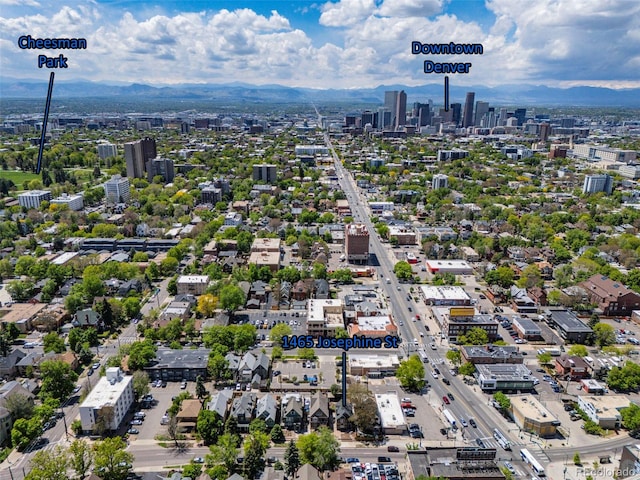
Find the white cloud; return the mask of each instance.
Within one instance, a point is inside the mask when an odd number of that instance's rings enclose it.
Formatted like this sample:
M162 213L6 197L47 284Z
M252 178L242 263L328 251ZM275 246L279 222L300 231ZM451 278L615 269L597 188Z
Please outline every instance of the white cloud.
M330 27L343 27L356 25L375 11L375 5L374 0L341 0L337 3L326 3L321 8L321 14L319 24Z
M0 5L9 6L18 6L39 7L40 3L34 0L0 0Z
M382 4L379 8L376 13L383 16L400 17L429 17L442 11L442 0L384 0Z

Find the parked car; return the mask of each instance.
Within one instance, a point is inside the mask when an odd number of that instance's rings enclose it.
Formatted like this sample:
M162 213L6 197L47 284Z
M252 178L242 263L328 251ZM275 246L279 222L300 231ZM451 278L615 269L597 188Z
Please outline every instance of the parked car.
M128 434L139 434L139 430L135 428L129 428L127 431Z
M389 445L387 448L387 451L390 452L399 452L399 447L393 445Z

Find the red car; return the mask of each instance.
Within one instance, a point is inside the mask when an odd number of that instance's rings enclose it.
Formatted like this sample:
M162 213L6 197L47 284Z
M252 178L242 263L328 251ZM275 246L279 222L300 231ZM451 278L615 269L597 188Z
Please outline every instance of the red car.
M450 404L450 401L448 397L447 396L443 396L442 398L444 403L448 405Z

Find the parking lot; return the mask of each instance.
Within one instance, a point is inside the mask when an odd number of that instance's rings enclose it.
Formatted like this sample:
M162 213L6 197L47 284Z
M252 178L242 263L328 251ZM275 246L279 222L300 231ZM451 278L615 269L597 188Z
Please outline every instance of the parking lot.
M172 397L176 396L183 392L187 391L195 396L195 382L188 382L186 390L181 390L179 382L168 382L166 388L158 387L151 387L149 393L158 403L151 408L140 410L147 415L141 425L133 425L141 433L129 435L130 442L138 440L153 440L157 434L166 434L166 426L161 425L161 419L172 403ZM127 417L127 425L133 420L132 414ZM130 426L126 427L125 432Z
M280 371L281 375L278 377L274 377L272 384L279 387L287 378L291 382L295 377L299 383L304 384L304 377L316 377L318 382L318 386L326 388L335 383L339 383L336 380L336 368L335 361L329 360L325 356L313 362L309 362L298 360L283 362L278 362L273 365L273 372ZM304 364L312 365L305 367Z

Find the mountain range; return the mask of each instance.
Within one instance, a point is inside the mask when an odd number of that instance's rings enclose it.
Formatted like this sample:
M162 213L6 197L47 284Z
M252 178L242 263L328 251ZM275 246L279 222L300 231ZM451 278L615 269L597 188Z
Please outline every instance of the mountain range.
M317 103L380 104L384 103L384 92L390 90L404 90L407 94L409 104L416 101L426 102L430 97L436 105L443 105L444 89L442 84L431 84L419 86L381 85L374 88L334 89L318 89L284 86L275 84L263 85L252 85L243 83L211 84L182 84L167 86L155 86L143 84L117 85L87 81L55 81L52 98L105 98L161 100L200 100L214 102L291 103L313 102ZM478 86L459 87L454 85L450 87L450 102L464 103L466 91L475 91L475 99L506 106L539 106L626 107L635 108L640 107L640 88L630 89L613 89L598 87L581 87L561 88L525 84L494 87ZM0 99L46 99L47 82L30 81L15 79L0 79Z

